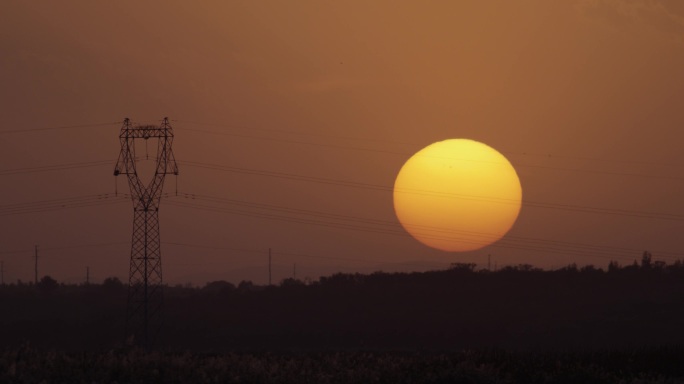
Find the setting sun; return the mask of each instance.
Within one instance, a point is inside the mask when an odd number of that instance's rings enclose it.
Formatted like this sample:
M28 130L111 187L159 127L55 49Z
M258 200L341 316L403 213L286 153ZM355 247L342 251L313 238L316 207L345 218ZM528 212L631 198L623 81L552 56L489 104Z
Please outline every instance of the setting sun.
M501 239L510 229L516 220L521 207L522 189L515 169L503 155L487 145L468 139L452 139L431 144L415 154L401 168L394 185L394 206L397 217L405 229L416 239L428 246L446 251L467 251L479 249Z

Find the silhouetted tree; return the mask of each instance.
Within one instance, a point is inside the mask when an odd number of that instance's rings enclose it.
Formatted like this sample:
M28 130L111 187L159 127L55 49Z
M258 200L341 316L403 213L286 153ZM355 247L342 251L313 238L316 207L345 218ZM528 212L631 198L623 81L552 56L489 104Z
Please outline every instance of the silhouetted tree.
M602 270L601 269L597 269L595 266L590 264L591 265L587 265L581 268L581 272L583 273L587 273L602 272Z
M454 272L450 269L409 273L337 274L319 279L322 283L309 285L293 279L286 279L278 286L264 287L245 280L233 291L233 283L214 281L201 288L179 285L165 288L165 342L169 348L206 350L272 348L414 348L439 349L502 346L571 348L574 344L598 347L646 343L675 343L684 346L684 335L675 331L684 321L682 287L684 264L680 261L658 270L658 262L652 261L650 269L642 269L637 260L636 268L630 263L623 269L614 261L609 266L610 275L590 266L578 270L575 264L549 273L525 265L509 267L503 272ZM126 312L126 285L116 278L109 278L101 285L60 285L54 295L44 295L32 284L0 286L0 301L4 310L0 319L0 339L3 346L17 345L27 340L42 346L82 349L110 345L121 338ZM229 294L212 294L226 289L232 290Z
M330 276L322 276L319 280L322 285L329 286L334 286L338 287L347 285L358 284L362 283L364 278L361 274L354 274L336 273Z
M473 263L451 263L449 269L449 270L453 271L466 272L473 272L477 264Z
M652 255L650 252L646 251L644 251L642 256L641 265L642 268L647 269L651 268L652 262Z
M202 287L203 292L215 294L221 294L226 293L232 291L236 289L235 285L229 282L221 280L222 281L215 281L207 283L203 289Z
M292 278L286 278L280 283L281 287L299 287L306 286L303 281Z
M653 262L653 268L657 270L662 270L666 269L667 265L666 262L662 261L663 260L660 260Z
M668 271L675 272L681 271L683 269L683 264L682 260L676 260L673 264L666 266L666 268Z
M102 288L106 290L111 292L118 291L123 289L123 283L116 277L111 277L107 278L103 281Z
M541 272L542 270L543 269L533 267L532 265L528 264L520 264L516 266L509 266L505 267L500 271L505 272Z
M254 290L254 283L253 285L252 281L244 281L244 280L240 282L237 287L237 290L243 292L250 291Z
M620 270L620 267L618 262L616 261L610 261L610 262L608 266L608 272L616 272Z
M56 290L59 286L58 282L54 279L49 276L45 275L39 282L37 286L40 291L44 293L50 293Z
M576 263L574 263L567 265L567 266L560 269L561 272L570 272L568 273L578 272L578 268Z

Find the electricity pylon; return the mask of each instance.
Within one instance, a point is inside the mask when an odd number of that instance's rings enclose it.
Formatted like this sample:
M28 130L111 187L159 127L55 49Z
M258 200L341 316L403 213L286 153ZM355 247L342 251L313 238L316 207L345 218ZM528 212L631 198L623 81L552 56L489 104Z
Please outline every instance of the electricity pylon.
M166 117L159 127L150 125L133 126L127 117L123 123L120 134L121 151L113 175L126 174L129 184L134 211L130 264L126 329L126 338L132 337L135 343L147 347L151 345L161 326L161 308L163 300L159 221L158 215L164 180L167 174L178 175L178 168L172 151L173 131ZM153 138L158 140L156 160L156 171L151 181L146 186L140 179L136 169L135 142L137 138L147 140Z

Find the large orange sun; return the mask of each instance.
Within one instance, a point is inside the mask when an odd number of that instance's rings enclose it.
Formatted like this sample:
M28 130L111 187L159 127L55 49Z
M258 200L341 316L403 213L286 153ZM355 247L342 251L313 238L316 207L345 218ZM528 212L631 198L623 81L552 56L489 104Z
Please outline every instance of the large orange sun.
M479 249L498 241L510 230L517 218L521 208L522 190L517 173L509 161L496 150L482 143L466 139L450 139L429 145L412 156L403 166L397 176L394 187L394 208L400 223L412 236L425 245L446 251L469 251Z

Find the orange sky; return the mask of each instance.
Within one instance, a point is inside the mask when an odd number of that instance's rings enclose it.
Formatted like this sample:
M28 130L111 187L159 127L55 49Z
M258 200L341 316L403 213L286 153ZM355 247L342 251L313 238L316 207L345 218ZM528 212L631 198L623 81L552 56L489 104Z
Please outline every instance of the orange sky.
M546 268L574 263L605 266L611 258L627 264L647 249L658 259L669 261L684 256L681 239L684 217L684 171L681 165L684 88L684 5L677 0L473 1L370 2L276 1L169 1L68 2L8 0L0 15L0 131L112 122L106 126L0 134L0 170L111 160L111 164L46 172L0 174L2 205L114 192L113 168L119 149L117 134L124 116L138 122L156 122L168 115L176 132L175 153L181 165L179 191L272 206L272 210L238 206L247 216L166 204L183 198L161 201L164 279L171 284L221 279L266 282L266 249L274 249L274 281L291 276L295 262L299 279L335 272L408 271L444 267L452 262L475 262L485 267L488 253L498 266L527 263ZM363 219L397 222L392 209L392 192L382 188L351 188L343 181L389 187L406 159L427 144L450 138L468 138L484 142L502 152L519 171L525 203L507 244L461 254L431 250L409 237L375 233ZM32 279L32 245L41 246L40 272L68 282L81 282L89 265L94 281L112 275L127 279L132 210L130 203L0 216L0 253L7 281ZM184 161L263 171L256 176L182 165ZM316 212L322 225L296 224L304 210ZM351 216L351 229L340 229L329 214ZM331 179L333 183L297 181L291 175ZM637 212L668 213L670 219L638 217ZM599 252L576 249L576 243L605 247ZM166 190L175 193L175 179L170 178ZM265 176L263 172L278 172L289 177ZM264 219L263 214L278 215L281 220ZM95 247L57 248L109 243ZM121 177L118 191L128 188ZM599 208L601 213L579 212ZM204 245L209 249L177 245Z

